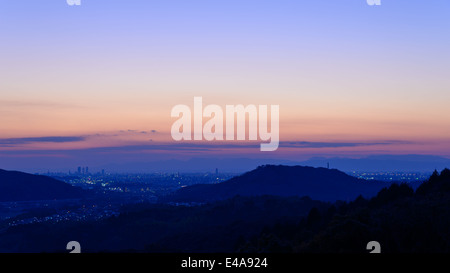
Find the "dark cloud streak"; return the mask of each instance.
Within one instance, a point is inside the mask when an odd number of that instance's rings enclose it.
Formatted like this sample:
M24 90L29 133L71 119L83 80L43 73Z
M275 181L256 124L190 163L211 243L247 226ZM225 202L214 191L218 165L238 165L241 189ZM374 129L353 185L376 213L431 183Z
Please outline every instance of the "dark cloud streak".
M62 149L57 151L62 152L65 151L71 153L83 152L98 153L111 153L134 152L138 153L144 151L171 151L175 152L190 151L198 151L207 152L231 149L259 149L261 142L242 142L238 143L234 142L185 142L165 143L151 142L155 144L132 145L101 147L67 150ZM298 149L313 148L317 149L334 148L344 148L359 147L381 145L388 145L411 144L412 142L397 140L384 140L386 141L364 142L319 142L297 141L280 142L280 148L289 148ZM38 138L26 138L0 139L1 146L22 144L36 142L49 142L58 143L84 141L87 137L42 137ZM42 153L44 154L48 152L52 153L56 151L37 150L39 151L20 151L23 153ZM16 153L19 151L3 151L3 153Z
M10 138L0 139L0 145L15 145L33 143L39 142L42 143L42 142L47 143L60 143L75 142L84 141L86 138L82 136L48 136L46 137L38 137L16 138Z
M279 147L298 148L331 148L352 147L368 146L381 145L385 145L408 144L412 143L408 141L396 140L382 140L384 141L366 142L315 142L299 141L281 142Z

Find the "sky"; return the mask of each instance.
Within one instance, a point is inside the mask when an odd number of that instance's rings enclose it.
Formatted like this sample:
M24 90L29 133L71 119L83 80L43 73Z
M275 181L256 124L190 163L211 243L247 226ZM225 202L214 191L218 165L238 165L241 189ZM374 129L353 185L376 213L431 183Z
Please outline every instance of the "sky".
M40 169L75 169L77 165L100 166L107 163L115 163L203 157L241 157L301 160L316 156L360 157L377 154L420 154L450 157L450 78L447 73L450 69L450 2L446 0L382 0L382 6L368 6L365 0L149 0L81 0L81 6L68 6L65 0L0 0L0 167L23 170ZM204 105L280 105L280 145L276 152L260 152L258 142L173 141L169 132L175 120L170 114L173 106L181 104L193 107L194 96L202 96Z

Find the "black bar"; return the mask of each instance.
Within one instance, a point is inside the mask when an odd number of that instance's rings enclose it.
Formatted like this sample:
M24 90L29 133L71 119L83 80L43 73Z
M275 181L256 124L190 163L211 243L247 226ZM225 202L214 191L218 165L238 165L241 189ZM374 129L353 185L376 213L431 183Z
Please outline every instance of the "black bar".
M121 254L117 253L99 254L88 253L74 254L64 254L0 254L0 262L5 266L15 264L15 268L28 267L33 270L44 269L79 270L83 272L89 271L95 267L105 272L112 270L116 271L121 268L126 268L128 272L264 272L331 272L342 271L346 272L354 270L361 272L369 270L373 272L383 272L399 266L402 270L409 269L416 269L420 267L425 267L429 270L442 268L446 268L450 255L412 254L414 255L400 254L302 254L228 254L224 253L216 254L139 254ZM208 266L208 262L196 263L200 266L193 267L193 260L198 261L214 261L214 267ZM190 260L190 267L183 267L183 263ZM20 263L13 263L12 260L20 260ZM259 260L258 267L255 262ZM261 263L265 259L264 265Z

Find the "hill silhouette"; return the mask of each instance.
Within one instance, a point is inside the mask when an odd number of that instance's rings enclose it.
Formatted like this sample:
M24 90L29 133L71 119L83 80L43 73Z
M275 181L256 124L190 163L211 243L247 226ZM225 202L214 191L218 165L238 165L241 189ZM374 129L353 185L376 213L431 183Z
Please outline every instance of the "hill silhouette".
M0 252L64 252L66 243L74 238L83 243L83 252L119 252L226 253L231 252L252 253L368 253L367 242L375 240L381 244L382 253L450 253L450 170L446 169L440 173L436 172L415 191L407 184L391 183L369 199L360 196L350 201L323 202L304 197L254 196L241 196L197 206L175 206L167 204L133 203L123 206L119 215L94 221L83 221L43 222L10 227L0 233ZM277 170L280 166L270 166L270 169Z
M160 199L164 202L211 202L231 198L237 195L244 196L258 196L265 195L288 196L308 196L315 200L327 201L346 200L352 200L361 195L365 197L371 197L384 187L391 185L387 182L362 180L348 175L336 169L332 169L297 166L269 165L263 165L254 170L233 178L227 181L217 184L198 184L181 189L167 197Z
M450 253L450 185L450 169L444 169L439 175L437 171L415 191L406 184L393 184L389 187L381 190L375 197L368 199L360 197L349 203L335 203L327 210L311 210L308 217L294 224L290 223L271 227L267 229L257 237L246 243L240 251L247 252L271 252L274 246L284 246L285 252L315 253L364 252L368 241L375 240L381 244L383 253Z
M16 171L8 171L0 169L0 202L21 201L44 200L63 199L78 198L83 196L83 190L79 188L70 185L64 182L46 176L34 175Z

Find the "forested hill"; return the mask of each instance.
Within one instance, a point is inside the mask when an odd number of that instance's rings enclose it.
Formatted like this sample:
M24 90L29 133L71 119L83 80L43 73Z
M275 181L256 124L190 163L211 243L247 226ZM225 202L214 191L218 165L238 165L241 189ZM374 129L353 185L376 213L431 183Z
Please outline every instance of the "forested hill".
M180 189L173 194L162 199L162 201L181 202L209 202L231 198L237 195L244 196L258 196L265 195L288 196L308 196L314 200L328 201L345 200L352 200L361 195L365 197L372 197L381 189L390 185L388 182L370 181L355 178L335 169L318 168L299 166L265 165L244 174L218 184L207 184L195 185Z
M34 175L16 171L8 171L0 169L0 202L19 201L46 200L79 198L83 196L83 190L66 183L46 176L38 175Z

